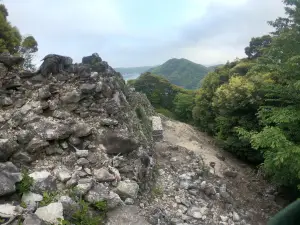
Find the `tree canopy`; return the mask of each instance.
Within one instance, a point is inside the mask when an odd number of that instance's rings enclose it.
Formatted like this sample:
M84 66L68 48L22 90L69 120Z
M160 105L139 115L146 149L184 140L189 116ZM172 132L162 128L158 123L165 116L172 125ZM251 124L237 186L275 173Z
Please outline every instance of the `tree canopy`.
M8 52L14 55L20 55L24 57L25 58L24 67L24 68L33 70L34 69L34 65L32 64L32 60L34 56L34 53L38 51L38 44L34 37L30 35L28 36L22 37L17 27L11 25L9 21L7 21L8 14L8 10L6 8L4 4L0 4L0 53Z

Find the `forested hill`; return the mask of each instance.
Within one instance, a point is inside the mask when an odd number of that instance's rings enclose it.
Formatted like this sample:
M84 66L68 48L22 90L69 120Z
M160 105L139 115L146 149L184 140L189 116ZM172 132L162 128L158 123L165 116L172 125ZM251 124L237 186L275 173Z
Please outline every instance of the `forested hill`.
M161 76L165 78L173 84L188 89L195 89L199 88L199 82L209 71L210 73L210 69L200 64L195 63L183 58L179 59L173 58L161 65L150 69L147 71L160 76Z

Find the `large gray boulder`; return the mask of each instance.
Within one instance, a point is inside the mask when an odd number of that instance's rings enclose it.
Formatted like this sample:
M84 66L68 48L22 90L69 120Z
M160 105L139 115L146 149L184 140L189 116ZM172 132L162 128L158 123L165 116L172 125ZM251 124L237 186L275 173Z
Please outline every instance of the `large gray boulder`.
M15 185L16 183L21 181L21 174L17 168L11 162L7 162L5 163L0 163L0 196L2 196L14 193L16 191L16 187Z
M130 137L125 134L119 133L109 132L104 136L103 140L103 144L106 148L106 152L109 154L129 153L138 148L138 142L132 137Z
M0 163L1 161L3 162L7 161L17 150L18 148L18 144L15 140L9 139L0 139Z
M56 191L57 189L57 187L55 179L49 172L44 170L45 171L39 171L29 174L29 176L33 178L34 182L33 181L33 185L31 188L32 191L41 194L43 194L44 191Z
M65 124L60 121L53 120L46 118L44 118L40 120L40 121L29 124L28 127L31 130L35 132L44 140L50 141L51 140L58 140L67 138L71 135L72 131L70 128L70 124Z
M118 193L123 199L130 198L134 199L137 198L138 193L139 189L139 185L134 181L133 181L130 180L120 181L116 189L116 193Z
M113 209L121 205L124 205L123 201L121 199L118 194L114 193L113 191L109 191L107 187L106 187L102 184L97 184L91 189L85 197L85 200L91 203L95 203L99 201L106 201L108 209Z
M59 224L58 220L57 219L59 218L64 219L63 214L63 207L62 203L58 202L56 203L51 203L48 205L37 209L35 213L38 217L44 221L48 222L52 224Z

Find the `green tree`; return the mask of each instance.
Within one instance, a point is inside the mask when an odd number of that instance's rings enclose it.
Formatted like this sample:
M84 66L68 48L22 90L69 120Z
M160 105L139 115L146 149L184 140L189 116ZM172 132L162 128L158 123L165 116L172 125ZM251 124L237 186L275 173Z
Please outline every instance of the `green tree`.
M175 98L174 101L174 107L175 105L174 111L177 117L182 120L185 121L191 121L192 119L192 111L195 104L194 103L194 95L190 94L178 93Z
M25 69L33 71L36 69L34 64L32 62L35 56L35 54L38 50L38 44L34 37L32 36L26 36L28 37L24 37L19 50L20 55L25 58L25 60L23 66Z
M245 48L245 54L249 57L247 58L252 59L257 58L261 56L263 52L263 50L269 46L270 46L272 39L273 38L269 35L265 35L261 37L252 38L248 47Z
M18 29L17 28L12 26L7 20L8 13L6 7L2 4L0 4L0 53L7 52L11 52L9 53L13 54L17 53L21 44L22 37Z

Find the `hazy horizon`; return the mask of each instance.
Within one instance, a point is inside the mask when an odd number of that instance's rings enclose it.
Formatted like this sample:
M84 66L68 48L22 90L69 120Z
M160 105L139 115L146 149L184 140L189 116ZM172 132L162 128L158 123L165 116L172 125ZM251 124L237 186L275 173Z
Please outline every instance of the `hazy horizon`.
M248 45L251 38L266 34L273 29L266 22L284 14L283 3L279 0L208 0L204 2L199 0L167 0L162 2L157 0L148 1L132 0L91 0L85 3L81 0L66 0L62 1L56 0L49 1L45 0L2 0L9 12L8 20L24 34L30 34L35 37L39 45L38 58L34 61L39 62L46 54L53 53L71 56L75 62L80 62L82 57L97 52L103 60L107 61L112 67L134 67L159 65L171 58L185 58L189 60L206 66L226 63L226 61L244 57L244 48Z

